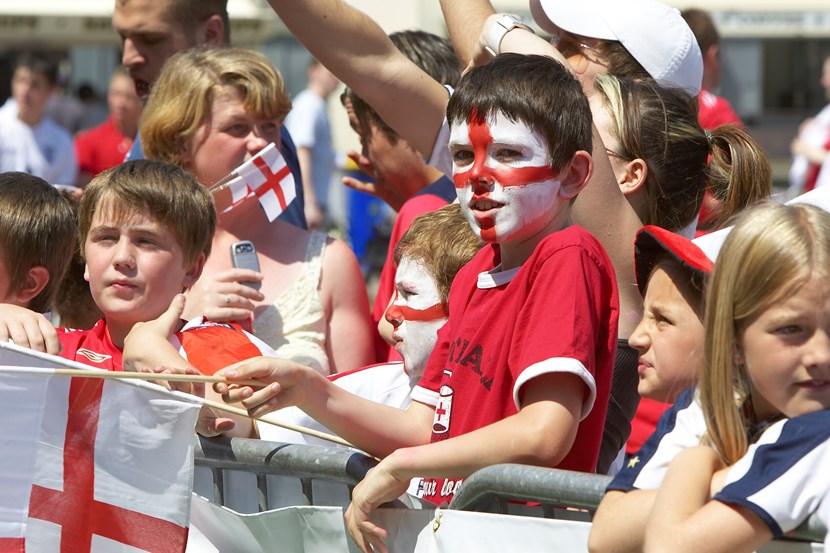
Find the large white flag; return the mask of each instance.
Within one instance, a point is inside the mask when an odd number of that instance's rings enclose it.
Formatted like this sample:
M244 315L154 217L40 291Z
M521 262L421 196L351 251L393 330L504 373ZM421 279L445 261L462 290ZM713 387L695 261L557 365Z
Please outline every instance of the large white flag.
M147 383L55 376L53 367L89 368L80 364L0 343L0 420L4 421L0 439L0 552L124 552L129 551L182 552L186 545L193 474L194 429L200 406L198 398L168 391Z

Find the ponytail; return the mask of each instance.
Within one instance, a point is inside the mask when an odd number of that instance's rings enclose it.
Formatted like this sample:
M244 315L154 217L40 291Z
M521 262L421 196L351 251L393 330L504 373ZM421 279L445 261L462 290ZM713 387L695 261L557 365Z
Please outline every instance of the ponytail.
M710 192L720 205L720 209L706 223L707 229L716 230L724 226L726 222L743 209L769 197L772 190L772 170L768 159L758 143L744 130L732 124L719 126L711 131L711 158L706 172Z

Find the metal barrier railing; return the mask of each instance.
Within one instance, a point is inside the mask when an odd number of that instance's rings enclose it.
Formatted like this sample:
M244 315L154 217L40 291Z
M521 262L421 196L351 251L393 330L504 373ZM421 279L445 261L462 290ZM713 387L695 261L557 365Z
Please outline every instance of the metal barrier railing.
M364 454L343 448L280 443L240 438L198 438L195 455L196 465L210 468L213 478L215 503L225 505L222 471L230 470L250 472L256 476L259 511L272 509L268 502L267 475L280 475L300 478L303 493L309 504L314 504L311 481L324 480L344 483L351 488L365 476L366 472L377 464L376 460ZM474 473L462 483L449 506L452 510L506 512L511 501L540 503L543 517L557 517L556 508L575 508L595 511L611 478L607 476L513 464L502 464L484 468ZM823 522L813 514L805 523L789 534L787 538L822 542L827 531Z
M552 516L552 507L570 507L586 509L591 512L595 511L612 477L607 476L512 464L500 464L481 469L465 479L449 505L450 509L471 511L492 510L494 504L500 512L504 512L509 501L539 502L546 516ZM827 531L825 524L814 513L798 528L787 534L787 538L806 541L823 542Z
M195 453L195 465L210 468L213 478L214 503L225 506L225 496L223 470L243 471L255 474L257 483L259 512L273 508L269 503L267 475L279 475L297 477L301 481L302 491L309 504L314 504L313 491L311 484L313 480L324 480L340 482L352 486L362 480L368 470L377 464L376 460L361 453L344 448L278 443L261 440L238 438L205 438L200 436L197 441Z

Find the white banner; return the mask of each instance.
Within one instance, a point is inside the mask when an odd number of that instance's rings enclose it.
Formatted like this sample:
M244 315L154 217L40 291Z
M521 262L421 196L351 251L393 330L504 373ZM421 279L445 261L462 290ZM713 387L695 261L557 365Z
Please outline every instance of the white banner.
M3 460L0 464L0 481L4 485L0 507L0 551L15 551L24 538L26 552L148 551L161 552L183 552L186 541L193 474L194 429L200 406L199 398L171 392L149 383L55 376L52 369L62 367L97 369L5 344L0 344L0 420L5 421L2 433Z

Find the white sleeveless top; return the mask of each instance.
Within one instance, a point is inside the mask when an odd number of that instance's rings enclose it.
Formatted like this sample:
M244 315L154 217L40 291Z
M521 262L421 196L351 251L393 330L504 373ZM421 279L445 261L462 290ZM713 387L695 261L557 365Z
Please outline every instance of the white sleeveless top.
M318 291L320 280L323 255L328 234L320 232L313 232L309 239L306 251L304 268L299 278L272 304L258 307L253 324L254 335L276 350L278 357L289 359L311 367L327 376L330 372L329 362L325 347L325 312Z

